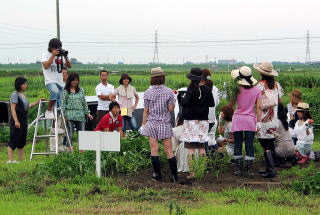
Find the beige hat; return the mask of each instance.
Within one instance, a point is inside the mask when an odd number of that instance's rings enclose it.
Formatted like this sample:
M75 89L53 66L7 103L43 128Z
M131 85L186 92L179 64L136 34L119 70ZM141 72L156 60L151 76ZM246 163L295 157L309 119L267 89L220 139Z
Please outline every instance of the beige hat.
M152 68L151 71L151 77L165 76L165 74L163 70L162 71L161 67L155 67L157 68Z
M238 69L232 70L231 72L231 76L235 81L237 78L237 83L240 85L247 86L251 86L256 85L258 81L252 76L252 72L250 68L246 66L243 66ZM253 83L250 83L251 82Z
M308 103L300 102L299 102L297 106L297 110L309 110L309 104Z
M268 76L274 77L278 76L278 72L274 69L273 70L273 66L272 63L268 62L264 62L260 64L255 64L252 66L262 74Z

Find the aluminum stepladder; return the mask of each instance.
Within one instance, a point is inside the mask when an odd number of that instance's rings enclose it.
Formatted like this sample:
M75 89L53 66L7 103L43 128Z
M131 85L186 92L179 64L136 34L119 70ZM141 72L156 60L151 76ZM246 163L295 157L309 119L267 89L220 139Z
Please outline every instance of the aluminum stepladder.
M59 153L59 142L58 125L58 121L60 118L62 122L65 129L65 133L67 141L69 145L69 151L73 151L69 135L66 128L67 128L64 115L62 110L60 109L62 108L57 108L56 105L53 108L54 115L54 119L49 119L45 118L45 114L41 113L43 108L44 103L45 104L49 102L47 101L40 101L39 103L37 117L35 121L35 128L32 146L30 158L30 162L31 161L34 155L58 155ZM44 139L47 138L54 138L55 144L55 150L53 151L49 150L48 141L46 143L46 152L35 152L37 141L39 139ZM39 128L39 122L44 120L44 125L46 133L48 131L46 122L49 121L53 121L54 125L54 134L51 134L51 127L50 130L49 128L50 134L40 135L38 134Z

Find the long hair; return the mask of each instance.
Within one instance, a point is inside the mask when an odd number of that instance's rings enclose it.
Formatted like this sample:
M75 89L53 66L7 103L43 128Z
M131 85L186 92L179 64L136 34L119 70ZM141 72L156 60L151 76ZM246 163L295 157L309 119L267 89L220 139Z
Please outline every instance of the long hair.
M312 116L309 110L304 110L300 111L302 110L296 110L302 112L303 114L303 120L305 121L309 119L312 119Z
M260 80L266 81L267 87L268 85L268 89L273 90L275 86L275 82L274 77L268 76L261 74L262 75L262 79Z
M200 93L199 85L200 81L198 80L191 80L191 81L188 87L188 90L192 90L190 91L195 92L196 97L199 97Z
M278 118L281 122L282 124L286 131L287 130L288 130L289 127L287 115L288 112L287 107L286 109L282 103L279 103L278 106Z
M73 72L71 73L70 73L67 79L65 87L65 91L66 89L70 95L71 83L72 81L77 80L78 80L78 84L75 88L77 94L80 90L79 86L80 82L79 75L77 73Z
M203 69L202 72L202 74L205 78L205 85L207 86L212 90L213 85L213 81L210 79L207 79L208 75L211 79L211 73L208 69Z

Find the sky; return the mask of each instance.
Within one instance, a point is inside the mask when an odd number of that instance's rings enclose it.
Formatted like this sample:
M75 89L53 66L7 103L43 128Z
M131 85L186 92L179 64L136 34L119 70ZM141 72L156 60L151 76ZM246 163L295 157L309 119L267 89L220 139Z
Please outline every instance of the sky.
M266 61L275 61L304 62L306 53L306 33L310 30L310 55L312 61L320 61L320 30L319 26L320 14L320 1L316 0L303 1L299 0L195 0L105 0L60 0L60 12L61 40L63 44L63 48L69 50L69 56L75 58L84 63L90 62L101 63L148 63L153 61L154 50L155 30L158 30L158 54L160 62L179 64L188 61L202 63L202 62L226 59L234 59L251 63ZM46 51L49 40L57 35L56 30L56 0L12 0L8 1L0 0L0 63L30 63L41 59L41 55Z

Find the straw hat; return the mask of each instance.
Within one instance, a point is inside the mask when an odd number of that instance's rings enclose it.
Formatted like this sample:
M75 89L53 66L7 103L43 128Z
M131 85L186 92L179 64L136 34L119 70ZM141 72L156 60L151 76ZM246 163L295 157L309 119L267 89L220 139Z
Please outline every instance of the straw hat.
M300 100L302 99L302 93L299 89L295 89L290 93L289 94L290 98L291 96L296 98Z
M165 76L165 74L163 70L162 71L161 67L155 67L157 68L152 68L151 71L151 77Z
M252 66L262 74L268 76L274 77L278 76L278 72L274 69L273 70L273 66L272 63L268 62L264 62L260 64L255 64Z
M238 69L232 70L231 73L231 77L235 80L237 80L237 83L240 85L247 86L251 86L256 85L258 81L252 76L252 72L250 68L246 66L243 66ZM251 82L253 83L250 83Z
M297 111L301 110L306 111L310 110L309 109L309 104L308 103L300 102L299 102L297 106Z
M198 68L192 68L190 72L186 77L191 80L200 81L205 79L202 73L202 69Z

